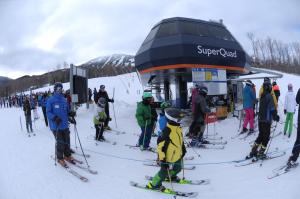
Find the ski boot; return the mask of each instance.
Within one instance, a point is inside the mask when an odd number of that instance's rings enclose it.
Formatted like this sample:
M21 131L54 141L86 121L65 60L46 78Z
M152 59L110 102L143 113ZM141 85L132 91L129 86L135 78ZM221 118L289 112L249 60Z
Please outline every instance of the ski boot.
M113 130L108 126L104 126L104 130Z
M249 129L248 135L249 133L249 135L254 133L254 129Z
M267 158L266 154L265 153L266 147L262 146L261 147L257 154L256 158L262 160Z
M243 127L243 130L239 133L242 134L243 134L247 132L248 130L248 129Z
M105 138L102 136L100 136L99 141L101 142L105 142Z
M166 193L172 193L172 191L170 189L166 188L160 184L161 185L157 185L155 186L151 183L153 182L149 182L146 186L147 189L157 190L158 191Z
M61 160L57 160L57 161L62 167L67 168L68 168L68 166L64 160L65 159L59 159Z
M293 155L289 157L287 164L287 169L288 169L295 167L297 165L296 161L294 159Z
M70 152L73 154L76 152L74 150L70 148Z
M72 164L76 164L76 163L73 157L71 156L67 156L69 157L65 157L65 160Z
M258 152L257 151L259 145L256 143L254 143L254 144L249 155L245 157L247 158L244 159L250 159L254 157L256 157Z

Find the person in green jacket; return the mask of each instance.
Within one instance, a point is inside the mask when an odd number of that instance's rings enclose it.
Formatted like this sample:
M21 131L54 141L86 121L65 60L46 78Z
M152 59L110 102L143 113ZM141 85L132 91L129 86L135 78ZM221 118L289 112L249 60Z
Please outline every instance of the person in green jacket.
M150 103L152 98L152 94L149 92L144 92L142 97L142 101L137 103L136 117L139 127L140 125L141 130L141 134L138 141L138 146L142 149L140 150L145 150L149 149L149 145L151 140L152 129L151 122L151 110Z

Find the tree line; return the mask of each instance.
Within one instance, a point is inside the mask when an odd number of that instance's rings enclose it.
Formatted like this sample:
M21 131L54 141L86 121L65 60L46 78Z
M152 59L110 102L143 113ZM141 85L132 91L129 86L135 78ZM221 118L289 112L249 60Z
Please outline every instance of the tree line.
M252 62L253 66L261 68L265 68L289 73L300 74L300 43L298 42L285 43L281 41L276 39L272 39L271 37L263 38L256 38L253 33L247 33L247 36L251 42L253 54L252 55Z

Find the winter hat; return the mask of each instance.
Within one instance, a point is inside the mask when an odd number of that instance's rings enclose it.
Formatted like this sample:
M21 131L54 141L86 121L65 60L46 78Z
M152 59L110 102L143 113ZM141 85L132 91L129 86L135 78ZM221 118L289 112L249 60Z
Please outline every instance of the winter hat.
M273 81L272 85L274 86L277 85L276 81Z
M184 117L184 113L178 109L174 108L166 108L165 111L165 115L167 119L168 120L179 124Z
M207 87L203 86L198 89L198 90L200 94L207 95L208 91Z
M62 93L63 86L61 82L56 82L54 86L54 92L57 92Z
M144 92L142 98L144 99L148 98L152 98L152 94L149 92Z
M253 84L251 80L247 80L246 83L246 85L252 86Z
M288 85L288 91L292 91L293 90L293 86L290 82Z
M171 104L168 102L162 102L160 106L160 108L164 109L167 108L171 107Z

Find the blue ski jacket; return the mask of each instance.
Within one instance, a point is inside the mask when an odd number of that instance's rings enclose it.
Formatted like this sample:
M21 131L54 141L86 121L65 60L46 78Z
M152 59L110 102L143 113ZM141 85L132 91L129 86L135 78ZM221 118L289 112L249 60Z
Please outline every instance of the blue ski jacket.
M251 86L247 85L246 85L243 90L243 108L245 109L249 108L253 108L256 98L255 94Z
M49 123L50 129L55 132L55 131L59 130L63 130L68 128L69 127L68 120L68 116L70 109L70 108L65 97L62 94L56 93L47 100L46 111ZM54 121L55 116L59 117L61 119L61 123L57 126L57 125Z

